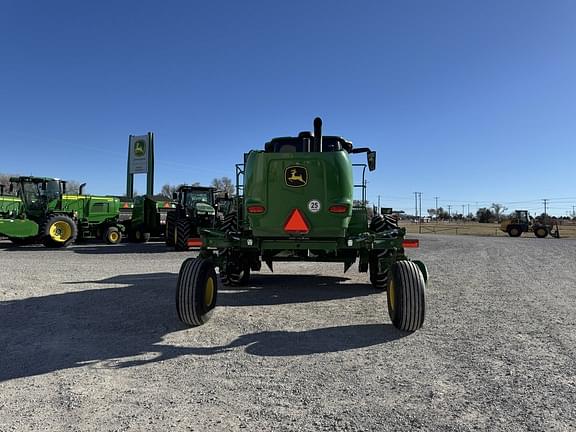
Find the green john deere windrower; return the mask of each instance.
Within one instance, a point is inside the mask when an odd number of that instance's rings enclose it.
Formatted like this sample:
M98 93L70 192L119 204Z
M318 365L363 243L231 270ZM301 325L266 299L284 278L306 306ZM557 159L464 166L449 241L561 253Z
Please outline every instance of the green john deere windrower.
M425 313L425 287L428 276L426 268L422 262L409 260L405 255L405 247L417 247L418 240L405 240L405 229L399 227L393 217L376 215L370 221L366 205L365 164L351 164L350 155L367 152L367 164L370 171L375 169L377 153L367 148L354 148L351 142L336 136L322 136L322 121L317 117L314 122L314 132L302 132L296 137L275 138L266 144L264 150L253 150L244 155L244 164L236 165L237 195L227 215L214 229L200 229L202 244L199 256L185 260L180 269L177 285L176 302L179 320L191 326L201 325L209 319L217 303L218 283L215 268L218 267L222 284L235 285L248 283L251 271L260 271L262 261L272 270L274 262L291 261L342 262L346 271L358 260L360 272L368 272L373 289L387 292L388 310L394 326L404 331L415 331L423 325ZM353 165L362 170L362 183L355 185L353 180ZM362 188L362 205L357 205L353 198L354 187Z
M48 247L65 247L73 243L77 239L98 237L110 244L116 244L121 241L124 228L119 222L119 212L120 202L118 198L114 197L83 195L82 190L85 185L80 186L80 194L66 194L66 182L58 179L41 177L22 176L10 178L11 190L16 186L18 194L18 205L13 211L0 213L0 235L8 237L14 244L19 245L34 243L42 243Z

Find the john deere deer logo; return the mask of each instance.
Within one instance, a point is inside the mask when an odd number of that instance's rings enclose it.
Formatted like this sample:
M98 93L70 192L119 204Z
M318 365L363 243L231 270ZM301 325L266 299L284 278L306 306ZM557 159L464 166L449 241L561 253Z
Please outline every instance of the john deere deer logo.
M143 157L146 153L146 142L143 140L139 140L134 142L134 152L135 156L139 157Z
M307 185L307 172L306 168L299 166L292 166L285 169L285 181L288 186L295 187L299 187Z

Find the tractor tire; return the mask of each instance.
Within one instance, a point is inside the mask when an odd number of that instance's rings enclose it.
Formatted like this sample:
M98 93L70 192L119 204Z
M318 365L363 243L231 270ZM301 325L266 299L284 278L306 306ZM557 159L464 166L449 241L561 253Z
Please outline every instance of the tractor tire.
M73 219L65 215L53 215L46 220L42 225L41 231L42 239L42 243L47 247L52 247L57 248L66 247L75 242L78 234L77 226Z
M176 219L176 215L174 211L167 212L166 221L166 225L165 240L166 246L174 246L175 244L174 238L175 230Z
M218 288L218 281L214 266L211 260L200 258L188 258L183 263L180 269L178 277L176 293L176 307L179 320L190 326L199 326L205 323L210 319L216 304Z
M185 251L189 250L188 240L191 236L192 230L192 226L191 222L187 219L181 219L176 221L175 229L174 242L175 250L180 251Z
M370 280L374 289L378 291L386 291L388 285L388 281L389 271L379 272L378 260L390 254L392 252L387 250L383 251L376 250L372 250L370 253L369 264Z
M397 262L392 266L387 293L388 311L393 324L398 330L409 332L413 332L421 328L423 324L425 316L425 283L424 278L417 264L410 261L402 260Z
M543 238L547 237L548 233L549 233L547 228L545 227L538 227L534 229L534 233L537 238Z
M371 220L369 228L372 231L377 233L386 231L391 229L395 229L399 228L398 224L395 218L389 215L375 215Z
M117 227L111 226L106 229L103 235L103 240L108 244L112 245L119 244L122 240L122 234Z
M237 230L237 214L235 213L229 213L229 214L225 216L221 223L219 227L220 230L225 232L227 233L236 232Z
M517 226L509 226L507 230L509 236L512 237L520 237L522 233L522 230Z
M150 239L150 233L146 232L145 232L143 227L137 227L133 233L133 237L135 242L140 243L147 243Z

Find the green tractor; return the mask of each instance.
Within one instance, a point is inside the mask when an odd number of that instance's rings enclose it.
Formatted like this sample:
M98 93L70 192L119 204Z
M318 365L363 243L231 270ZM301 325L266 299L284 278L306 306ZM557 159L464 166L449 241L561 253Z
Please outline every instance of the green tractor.
M173 195L173 199L175 203L175 209L168 212L166 219L166 232L165 241L167 246L172 246L178 251L183 251L188 250L192 247L200 247L202 243L199 232L200 228L214 228L216 220L215 188L199 186L181 185Z
M22 201L19 197L11 195L5 195L4 192L5 186L0 183L0 218L8 218L19 214Z
M425 287L428 275L425 265L419 261L410 261L405 254L405 247L418 247L418 240L405 240L405 228L399 228L395 219L389 215L376 215L370 218L366 205L365 164L351 164L350 155L367 152L367 164L370 171L375 169L376 153L368 148L354 148L351 142L336 136L322 136L322 121L318 117L314 122L314 133L302 132L296 137L275 138L266 144L264 150L254 150L244 155L244 164L235 166L237 191L235 201L223 223L214 228L200 229L202 246L198 257L184 260L177 281L176 304L178 317L184 323L191 326L201 325L209 319L217 302L218 284L215 268L218 267L221 280L224 285L236 285L248 283L251 271L260 271L262 261L272 270L274 262L299 261L328 262L341 262L345 272L358 260L360 272L367 272L374 290L387 292L388 311L394 326L404 331L415 331L423 325L425 314ZM353 179L353 166L362 167L362 183L355 185ZM362 194L361 206L353 200L354 187L360 187Z
M149 241L151 237L160 237L164 236L167 217L173 210L176 206L172 201L165 199L158 199L148 195L134 197L130 219L123 221L128 233L129 240L135 242L145 242Z
M78 239L82 239L98 237L110 244L116 244L121 241L124 228L119 222L119 199L114 197L92 196L82 194L83 184L78 195L66 195L66 182L58 179L26 176L10 178L11 191L17 186L18 197L21 201L18 211L0 218L0 234L9 238L14 244L19 245L40 242L49 247L65 247L73 243Z

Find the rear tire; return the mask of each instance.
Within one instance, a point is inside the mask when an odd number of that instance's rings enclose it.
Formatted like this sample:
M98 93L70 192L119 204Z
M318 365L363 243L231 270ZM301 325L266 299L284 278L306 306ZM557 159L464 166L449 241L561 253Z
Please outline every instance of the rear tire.
M103 239L106 243L112 245L119 244L122 240L122 234L117 227L112 226L107 228L105 232L104 231Z
M515 226L510 226L507 231L510 237L520 237L522 233L522 231L519 227Z
M388 283L389 270L379 272L379 259L384 257L390 254L390 251L386 250L382 251L376 250L372 250L370 253L369 264L370 280L374 289L378 291L384 291L387 289Z
M236 232L237 230L237 222L238 218L236 213L229 213L229 214L225 216L220 225L219 229L227 233Z
M140 243L145 243L149 241L150 239L150 233L144 231L144 226L140 226L135 229L133 237L135 242Z
M218 281L214 266L211 260L200 258L189 258L183 262L180 269L177 283L176 298L176 304L178 317L180 321L190 326L199 326L207 322L210 318L216 305L218 288Z
M75 242L78 233L76 224L73 219L65 215L53 215L46 220L42 227L41 231L43 244L47 247L55 247L57 248L66 247Z
M410 332L416 331L422 327L425 316L425 283L424 278L420 270L416 264L410 261L403 260L395 262L392 268L392 273L389 282L387 295L389 315L394 326L400 330Z
M192 225L188 219L181 219L176 221L175 230L175 250L180 251L185 251L189 250L188 241L191 235L192 229Z
M548 233L548 229L544 227L539 227L534 230L534 233L537 238L543 238L547 237Z
M176 215L174 211L169 211L167 214L166 219L166 223L165 242L167 246L172 246L172 248L175 244L174 239L175 226L176 220Z
M395 229L399 228L398 224L395 218L390 215L375 215L371 220L369 227L371 231L376 232L381 232L386 231L391 229Z

